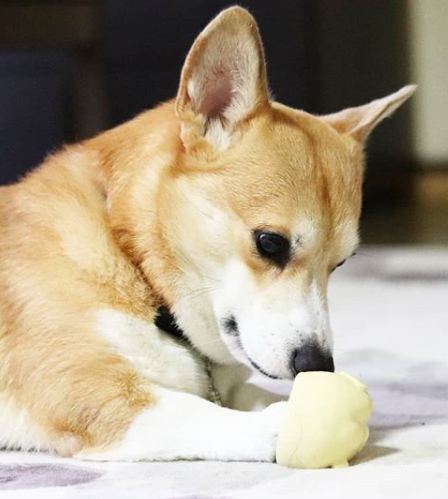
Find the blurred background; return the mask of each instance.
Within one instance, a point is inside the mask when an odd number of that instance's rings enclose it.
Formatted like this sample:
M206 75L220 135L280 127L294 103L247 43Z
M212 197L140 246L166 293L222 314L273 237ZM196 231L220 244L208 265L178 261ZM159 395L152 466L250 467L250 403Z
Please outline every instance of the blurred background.
M315 113L325 113L360 104L392 92L411 81L420 87L413 99L377 129L370 140L361 238L368 244L448 244L448 2L444 0L384 0L368 1L338 0L242 0L237 3L249 8L258 20L265 44L271 90L280 102ZM175 95L183 59L195 37L214 15L235 1L213 0L105 0L14 1L0 0L0 184L11 183L62 144L80 140L131 118L139 112Z

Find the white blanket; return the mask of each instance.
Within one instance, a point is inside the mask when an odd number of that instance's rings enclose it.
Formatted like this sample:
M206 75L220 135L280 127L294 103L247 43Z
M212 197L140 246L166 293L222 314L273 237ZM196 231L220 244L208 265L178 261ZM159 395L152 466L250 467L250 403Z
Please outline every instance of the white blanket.
M335 341L335 358L337 370L347 371L368 384L374 403L374 414L371 420L371 437L365 449L347 469L309 470L290 470L274 464L201 462L89 464L54 458L46 455L0 452L0 498L87 498L124 499L128 497L151 499L247 499L282 498L307 499L341 498L372 499L401 498L448 499L448 249L381 249L365 248L336 273L330 288L330 303Z

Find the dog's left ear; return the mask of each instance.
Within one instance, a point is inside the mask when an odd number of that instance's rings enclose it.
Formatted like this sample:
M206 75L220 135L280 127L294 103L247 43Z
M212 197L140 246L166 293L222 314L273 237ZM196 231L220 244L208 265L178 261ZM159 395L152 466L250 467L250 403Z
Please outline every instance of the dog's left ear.
M415 92L417 85L407 85L398 91L390 95L359 107L349 108L339 112L320 117L325 121L331 125L341 133L351 135L360 142L364 142L370 133L377 124L385 118L389 116L409 98Z
M265 61L262 44L255 19L245 10L239 7L233 7L222 12L208 25L195 41L186 59L182 72L176 104L176 112L181 121L181 131L182 139L187 150L211 147L215 150L222 150L227 148L231 142L232 136L238 129L240 125L268 102Z

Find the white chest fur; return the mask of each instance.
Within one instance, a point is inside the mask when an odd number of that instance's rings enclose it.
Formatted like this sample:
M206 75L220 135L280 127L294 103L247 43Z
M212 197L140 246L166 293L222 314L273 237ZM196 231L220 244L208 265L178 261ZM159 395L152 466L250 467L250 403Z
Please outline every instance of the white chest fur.
M121 355L130 361L136 370L150 381L160 386L205 397L209 387L209 381L202 359L192 350L151 323L112 309L103 309L98 312L98 331L116 350Z

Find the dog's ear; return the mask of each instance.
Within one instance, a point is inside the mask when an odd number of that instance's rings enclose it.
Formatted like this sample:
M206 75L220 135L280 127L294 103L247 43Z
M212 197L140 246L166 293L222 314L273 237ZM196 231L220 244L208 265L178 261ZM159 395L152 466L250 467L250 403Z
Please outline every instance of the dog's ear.
M365 141L372 130L380 121L389 116L409 98L415 92L417 85L407 85L398 91L386 97L372 101L368 104L362 106L346 109L339 112L321 117L325 121L334 127L339 133L349 134L361 142Z
M232 136L241 124L268 102L268 94L266 78L266 68L261 40L255 20L246 10L239 7L234 7L223 11L208 25L195 41L186 59L182 72L176 103L176 112L181 121L182 131L182 139L187 149L209 145L218 150L222 150L228 147Z

